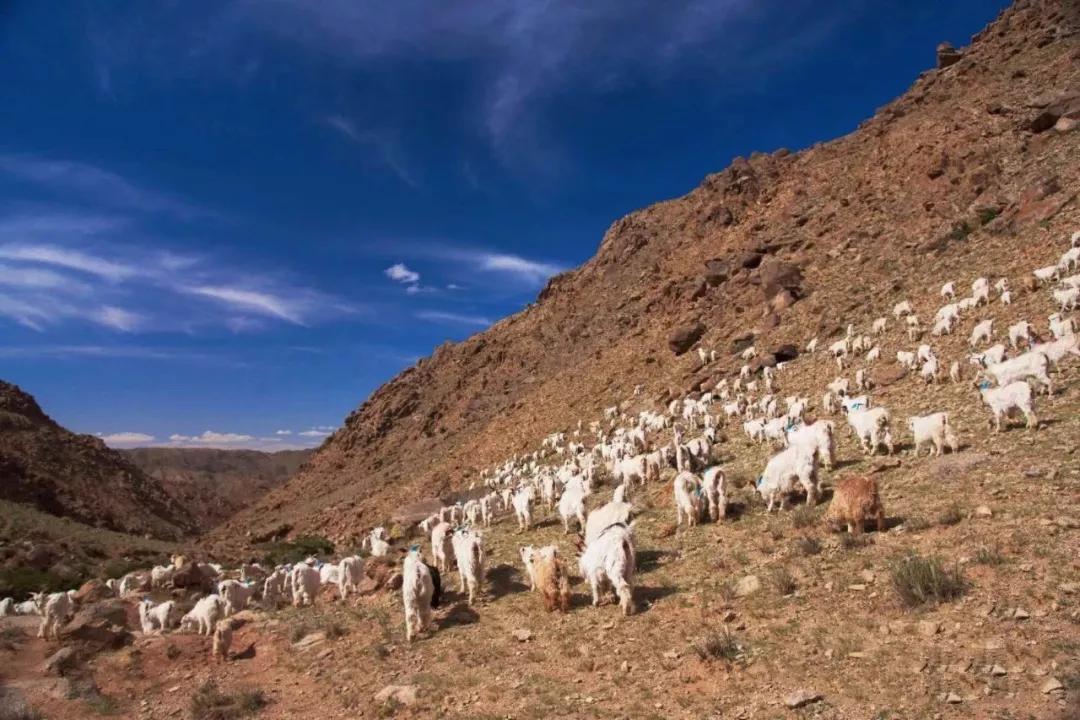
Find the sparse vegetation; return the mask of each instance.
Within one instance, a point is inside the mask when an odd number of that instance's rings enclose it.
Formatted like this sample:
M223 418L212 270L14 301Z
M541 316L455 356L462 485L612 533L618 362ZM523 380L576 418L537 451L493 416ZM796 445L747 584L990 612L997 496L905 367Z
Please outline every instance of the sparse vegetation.
M912 515L904 520L903 525L905 529L911 532L921 532L931 527L931 523L923 515Z
M974 230L966 220L954 223L950 231L947 236L949 240L956 241L966 239Z
M768 576L768 582L773 589L778 595L785 596L794 593L798 586L797 582L788 569L784 566L780 566L771 571Z
M257 689L247 689L228 694L221 692L213 681L206 681L191 698L190 713L192 720L234 720L254 715L263 709L269 703L264 693Z
M690 647L702 661L709 662L716 660L722 660L730 663L735 661L745 652L745 648L728 628L721 628L709 627L701 638L690 643Z
M991 208L980 208L977 213L980 225L985 226L994 220L999 214L998 210Z
M953 600L961 596L966 590L968 586L959 566L947 567L936 557L923 557L917 554L911 554L893 562L891 568L892 585L903 605L910 608L932 603L939 603Z
M797 507L790 512L793 527L801 529L816 525L819 521L819 516L815 507L803 504Z
M7 650L15 650L26 638L24 631L16 627L5 627L0 630L0 649Z
M840 547L844 550L852 550L864 547L870 544L871 540L869 536L864 534L859 534L845 533L840 536Z
M52 592L64 590L75 585L77 579L58 575L47 571L40 571L30 567L20 566L0 569L0 596L11 596L18 599L26 598L31 592L45 591Z
M816 538L809 536L802 536L796 540L795 545L796 550L803 556L811 556L819 554L822 548L820 541Z
M943 526L952 526L961 522L963 518L961 511L958 505L952 504L939 515L937 520L937 524Z
M983 546L978 549L973 560L977 564L994 566L1003 564L1007 561L997 545L993 546Z
M10 702L0 694L0 720L45 720L45 715L21 702Z
M299 562L310 556L320 556L325 557L334 554L335 545L324 537L310 535L308 536L301 536L292 541L286 541L262 544L259 549L264 553L264 562L273 566L281 564Z

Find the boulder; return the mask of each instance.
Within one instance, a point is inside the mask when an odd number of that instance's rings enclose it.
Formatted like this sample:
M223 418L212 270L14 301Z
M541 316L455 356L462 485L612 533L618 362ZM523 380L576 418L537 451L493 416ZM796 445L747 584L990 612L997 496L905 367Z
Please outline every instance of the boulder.
M797 299L790 290L784 289L771 298L769 305L774 312L780 312L794 305Z
M942 69L948 67L957 63L963 57L962 53L958 50L949 42L941 42L936 49L937 68Z
M706 329L703 323L698 322L691 325L684 326L676 329L671 335L668 340L668 346L675 355L681 355L688 351L703 335Z
M112 598L114 594L110 588L101 579L93 579L83 584L76 592L74 597L77 603L81 606L91 603L94 603Z
M1029 121L1026 128L1034 133L1040 133L1054 128L1061 119L1068 121L1080 120L1080 95L1068 95L1042 109L1040 113Z
M899 381L905 377L907 373L906 367L901 365L894 365L881 368L871 373L871 379L874 385L880 388L889 386Z
M761 265L764 256L762 253L754 251L745 251L734 256L734 261L739 267L750 270L757 268Z
M126 630L127 610L125 603L117 599L112 599L91 604L80 609L60 634L64 640L79 643L86 651L91 653L120 648L132 641L132 634Z
M198 563L190 562L175 571L172 577L172 583L175 588L184 588L195 589L208 592L213 586L213 580L207 576L200 568Z
M761 289L766 299L770 300L786 289L794 298L801 296L803 278L800 268L793 264L773 258L769 258L758 268Z
M771 352L777 362L789 362L798 358L799 354L799 348L793 344L782 344L772 349Z
M739 579L735 584L733 588L735 595L739 597L744 597L757 592L761 589L762 585L760 579L755 575L748 575Z
M703 276L706 283L711 286L715 287L726 281L731 276L731 267L728 261L715 258L705 261L706 270Z
M377 703L382 704L393 702L405 706L409 706L414 705L417 701L417 691L418 689L416 685L388 685L375 694L374 698Z
M62 676L77 662L77 655L75 649L69 645L61 648L51 655L45 662L43 669L44 673L58 676Z

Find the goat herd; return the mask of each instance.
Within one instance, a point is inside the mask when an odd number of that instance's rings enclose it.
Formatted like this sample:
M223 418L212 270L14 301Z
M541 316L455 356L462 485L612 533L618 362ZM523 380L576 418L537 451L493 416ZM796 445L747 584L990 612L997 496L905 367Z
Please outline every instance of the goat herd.
M829 419L807 420L808 398L794 395L780 399L774 394L789 363L750 365L758 353L752 345L740 353L744 363L736 377L723 379L709 392L671 401L664 413L645 409L632 416L623 411L629 402L605 409L603 419L546 437L537 451L483 471L479 477L487 489L478 498L444 507L419 524L430 539L430 565L418 544L403 550L402 589L407 640L429 627L442 592L441 574L450 571L452 554L461 589L471 605L482 588L485 557L482 534L499 513L514 513L520 533L532 529L538 508L556 509L567 533L576 526L582 538L578 569L590 588L594 606L610 588L625 614L632 613L636 564L632 496L639 485L660 480L662 470L674 467L673 493L677 525L723 520L727 511L727 480L722 466L709 466L719 426L740 422L749 442L778 447L755 482L768 511L785 508L792 494L803 494L812 506L821 495L819 466L832 469L835 462L835 424ZM213 636L213 656L226 658L233 626L228 618L258 597L263 608L274 608L283 600L298 606L314 604L322 586L335 585L342 600L359 588L366 566L362 556L347 557L334 564L310 559L268 571L254 563L227 574L218 564L194 563L176 555L170 565L108 581L109 588L119 596L170 586L177 573L196 573L217 588L182 615L177 602L140 601L139 614L144 634L179 628ZM1080 274L1066 275L1080 266L1080 230L1056 264L1033 270L1034 285L1047 287L1055 309L1046 321L1051 340L1042 343L1033 324L1024 319L1006 328L1007 343L994 344L994 319L976 321L969 338L970 356L950 361L946 377L953 383L963 382L964 366L976 366L975 385L997 431L1011 414L1022 413L1029 428L1037 427L1034 387L1052 395L1051 369L1070 356L1080 356L1075 320L1065 314L1080 305ZM865 335L849 324L846 335L826 348L842 374L862 357L862 367L829 383L821 397L821 413L842 413L866 455L895 452L891 413L872 399L868 369L881 359L888 318L876 318ZM837 482L824 520L833 527L861 533L869 520L881 528L884 516L875 479L853 475ZM940 287L945 304L936 311L930 336L951 335L965 320L996 300L1010 306L1013 293L1007 278L971 282L971 295L958 300L954 281ZM569 609L569 577L556 545L519 549L531 590L539 591L548 610ZM76 608L75 591L35 595L20 604L8 597L0 601L0 614L40 614L40 637L55 637ZM908 418L916 458L927 445L932 455L959 448L947 411ZM912 350L898 349L895 361L928 384L944 380L944 362L928 342ZM924 327L909 300L895 304L891 313L913 344L921 339ZM596 475L602 468L615 481L611 501L585 512ZM362 545L374 557L388 557L392 545L384 527L368 533ZM716 360L716 352L697 349L703 365ZM805 345L806 356L819 351L817 337ZM582 440L595 438L590 448Z

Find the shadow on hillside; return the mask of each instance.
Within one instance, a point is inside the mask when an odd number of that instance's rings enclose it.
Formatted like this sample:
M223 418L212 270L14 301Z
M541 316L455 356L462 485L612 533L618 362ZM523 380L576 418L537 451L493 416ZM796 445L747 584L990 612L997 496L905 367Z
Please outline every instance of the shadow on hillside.
M636 551L636 570L640 573L646 573L657 568L661 563L661 559L666 558L678 558L678 552L669 550L655 549L644 549Z
M884 531L886 532L905 523L906 518L899 516L887 517L885 518ZM866 532L872 532L876 531L876 526L871 523L867 523Z
M521 573L514 566L507 564L501 564L491 568L487 571L486 578L488 585L488 594L494 600L510 594L528 591L528 585L521 581Z
M730 521L737 521L748 512L749 508L748 503L741 501L730 501L726 504L724 517L721 522Z
M479 613L465 602L456 602L444 615L440 617L438 623L440 629L445 629L457 626L465 626L477 623L480 618Z
M256 657L255 643L254 642L242 651L231 654L231 660L250 660Z
M664 598L677 593L680 589L675 586L639 586L634 589L634 598L637 612L643 612L647 610L655 603Z

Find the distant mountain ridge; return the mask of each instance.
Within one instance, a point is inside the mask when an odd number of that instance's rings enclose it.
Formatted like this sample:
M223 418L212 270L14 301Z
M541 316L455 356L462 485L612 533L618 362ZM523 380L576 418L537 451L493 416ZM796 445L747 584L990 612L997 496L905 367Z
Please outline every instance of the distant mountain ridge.
M265 493L283 484L307 462L314 450L286 450L271 452L247 450L196 448L145 447L120 451L126 458L159 484L173 499L190 513L198 529L204 531L214 527L257 500Z
M196 532L197 525L188 510L121 453L108 447L97 437L74 433L60 426L45 413L32 396L13 384L0 380L0 499L30 506L53 515L70 518L91 526L164 539L176 539Z

